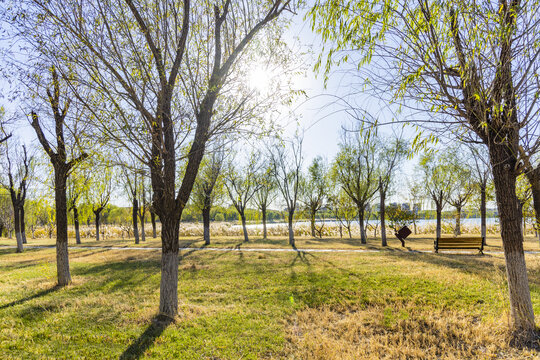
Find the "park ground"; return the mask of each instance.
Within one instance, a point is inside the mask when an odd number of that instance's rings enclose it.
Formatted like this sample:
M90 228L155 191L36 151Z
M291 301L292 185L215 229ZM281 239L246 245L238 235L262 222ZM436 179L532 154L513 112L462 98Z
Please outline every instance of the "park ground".
M0 247L0 359L34 359L48 358L71 359L135 359L139 358L194 359L537 359L540 355L536 350L511 348L508 343L508 302L503 255L499 238L489 237L485 256L465 252L437 254L413 250L432 250L434 240L424 235L413 237L403 249L395 238L389 237L390 246L379 252L284 252L250 251L245 249L287 248L286 238L254 239L249 243L242 243L239 237L215 237L211 248L236 249L232 251L213 251L203 248L201 238L181 238L181 246L191 249L181 251L179 279L180 314L173 323L154 322L159 301L160 250L136 250L133 239L97 241L83 238L83 249L71 244L70 260L73 283L65 288L55 288L55 250L51 248L27 248L23 254L15 254L14 248ZM297 240L297 249L380 249L380 239L369 239L367 245L361 245L359 239L317 239L302 237ZM536 315L540 314L540 254L526 254L533 305ZM525 250L540 251L539 241L527 236ZM30 245L52 245L53 239L28 239ZM136 247L159 247L159 239L149 239ZM1 238L0 245L14 245L14 240ZM121 251L106 247L127 247Z

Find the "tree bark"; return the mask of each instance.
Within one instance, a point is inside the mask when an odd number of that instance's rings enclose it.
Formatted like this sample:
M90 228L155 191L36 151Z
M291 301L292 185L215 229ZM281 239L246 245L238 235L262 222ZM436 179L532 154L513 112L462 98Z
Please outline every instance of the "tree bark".
M144 213L143 215L139 217L139 218L141 225L141 241L144 242L146 241L145 226L145 218Z
M442 204L441 204L438 202L436 202L436 238L440 240L442 228Z
M205 206L202 210L203 226L203 237L205 245L210 245L210 208ZM245 229L244 227L244 231L246 231Z
M74 223L76 239L76 244L81 244L80 231L79 216L78 209L75 205L73 208Z
M67 212L66 180L67 178L67 165L63 164L55 165L55 193L56 215L56 230L57 240L56 247L58 286L67 286L71 281L69 264L68 241Z
M153 238L157 238L156 223L156 218L155 214L151 209L150 213L152 226L152 236Z
M481 202L480 206L481 218L481 235L483 239L484 245L484 246L487 245L487 238L486 240L487 232L487 223L486 216L487 218L486 199L486 186L485 182L481 184Z
M523 241L520 218L517 212L518 206L518 200L515 189L517 176L515 172L516 164L515 156L507 143L499 144L492 142L489 147L490 159L493 171L493 178L495 187L498 211L500 216L501 232L506 264L511 312L512 327L515 333L529 335L535 328L535 324L523 247Z
M25 221L25 217L24 202L23 202L20 207L20 219L19 217L20 225L21 236L22 242L23 244L27 244L26 234L25 229L26 231Z
M456 206L456 223L455 230L454 232L456 236L459 235L461 235L461 231L460 224L462 208L461 206Z
M289 245L293 247L295 247L295 242L293 224L294 210L288 212L288 227L289 241Z
M382 245L383 247L387 246L387 241L385 225L385 198L386 194L384 191L380 190L380 219L381 231Z
M139 244L139 240L138 223L137 217L138 211L138 200L134 197L132 204L133 204L132 209L132 217L133 231L135 240L135 244Z
M244 212L243 212L241 213L240 213L242 225L244 238L244 242L249 242L248 231L247 232L246 222L246 218Z
M23 245L22 236L20 228L20 211L18 205L17 203L13 204L14 223L14 227L16 238L17 247L16 252L18 253L22 253L23 251Z
M178 239L179 233L179 216L173 213L166 216L160 217L162 225L162 248L161 269L160 292L160 304L159 309L160 313L170 318L174 317L178 312L178 263L179 243Z
M94 211L95 217L95 221L96 237L96 241L100 241L100 232L99 234L100 228L100 214L101 210L99 211Z
M361 242L363 244L367 244L367 237L365 232L364 223L364 207L360 206L358 206L358 219L360 228Z
M263 234L263 239L266 240L267 238L267 212L266 205L263 205L261 209L262 213Z

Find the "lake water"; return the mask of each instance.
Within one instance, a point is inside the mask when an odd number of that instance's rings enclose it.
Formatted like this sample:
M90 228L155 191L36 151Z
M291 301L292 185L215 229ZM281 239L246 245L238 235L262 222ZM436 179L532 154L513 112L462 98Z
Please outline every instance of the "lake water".
M481 218L461 218L461 226L481 226ZM436 219L422 219L416 221L417 226L436 225ZM267 228L278 227L287 227L288 224L284 222L280 222L278 223L267 223ZM487 218L486 221L487 225L494 225L499 223L499 218ZM294 226L310 226L310 221L298 221L294 223ZM262 224L248 224L247 227L249 229L262 229ZM332 225L339 226L339 222L335 220L329 220L325 221L325 225ZM443 219L443 223L455 224L455 219ZM237 225L233 225L232 228L241 227L241 224ZM373 224L379 223L371 219L370 223ZM357 225L359 223L354 220L353 225ZM320 225L322 223L319 221L315 222Z

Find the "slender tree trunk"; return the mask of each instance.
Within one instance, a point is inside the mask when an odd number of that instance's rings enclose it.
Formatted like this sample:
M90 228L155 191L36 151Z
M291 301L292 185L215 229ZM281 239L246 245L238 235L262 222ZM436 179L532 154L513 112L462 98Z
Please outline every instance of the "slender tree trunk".
M289 241L289 245L293 247L295 247L295 242L293 224L294 210L289 210L288 213L288 227Z
M481 202L480 206L481 218L481 235L483 239L484 243L484 246L487 245L487 223L486 216L487 218L486 199L486 184L482 182L481 187Z
M417 228L416 219L413 220L414 235L418 234L417 233Z
M19 218L20 223L20 227L22 243L25 244L27 244L26 233L25 217L24 202L20 207L20 220Z
M387 241L385 225L385 198L386 194L381 188L380 193L380 219L381 231L382 245L383 247L387 246ZM381 187L382 183L380 183Z
M139 240L138 223L137 217L138 211L138 200L134 197L132 204L133 204L132 209L132 217L133 231L135 240L135 244L139 244Z
M67 165L62 164L60 169L55 165L55 193L56 215L56 248L57 266L58 286L65 286L72 282L71 280L69 264L68 241L67 206L66 186L67 172Z
M315 230L315 218L316 212L313 210L315 209L310 209L310 219L311 231L311 235L312 237L316 237Z
M244 238L244 242L249 242L249 237L246 224L246 218L244 212L240 213L240 214L242 225Z
M144 242L146 241L145 226L145 218L144 213L143 215L139 217L139 218L141 225L141 241Z
M265 203L261 208L262 214L263 233L263 239L266 240L267 238L267 211Z
M17 204L13 204L14 224L15 234L16 238L17 248L16 252L18 253L22 253L23 251L23 245L22 236L20 228L20 210L18 205Z
M352 234L351 227L350 223L347 227L348 232L350 240L351 238L352 240Z
M179 232L179 217L174 214L169 214L160 218L162 225L162 248L161 269L160 292L160 304L159 309L160 313L170 318L172 318L178 314L178 263L179 244L178 240Z
M156 223L156 218L155 214L151 209L150 213L152 226L152 236L153 238L157 238Z
M461 235L460 221L461 217L462 207L460 206L456 206L456 220L455 233L456 237L457 235Z
M96 237L96 241L100 241L100 232L99 234L100 228L100 211L94 211L95 217L95 221Z
M202 210L203 226L203 237L205 245L210 245L210 208L205 206ZM245 229L244 227L244 231L246 231Z
M363 244L367 244L367 237L365 232L364 223L364 209L362 206L358 206L358 219L360 228L361 242Z
M75 205L73 208L74 223L76 239L76 244L81 244L80 231L79 216L78 209Z
M3 223L0 223L0 237L2 237L4 232L4 227Z
M491 143L489 147L490 159L493 171L493 178L495 187L497 203L501 226L501 233L506 262L512 325L513 330L518 335L530 336L535 328L535 324L523 247L523 238L521 234L521 224L517 209L518 201L515 189L516 183L515 165L516 161L514 155L506 143L500 144Z
M442 224L442 203L437 201L436 204L436 238L439 239L441 238Z

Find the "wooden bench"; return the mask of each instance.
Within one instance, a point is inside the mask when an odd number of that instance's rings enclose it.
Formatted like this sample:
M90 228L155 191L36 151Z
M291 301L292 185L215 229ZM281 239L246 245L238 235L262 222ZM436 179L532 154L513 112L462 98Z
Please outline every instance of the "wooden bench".
M483 247L484 241L483 237L479 237L461 236L459 237L447 237L437 238L434 243L435 249L435 253L438 253L438 249L478 249L481 254L483 254Z

